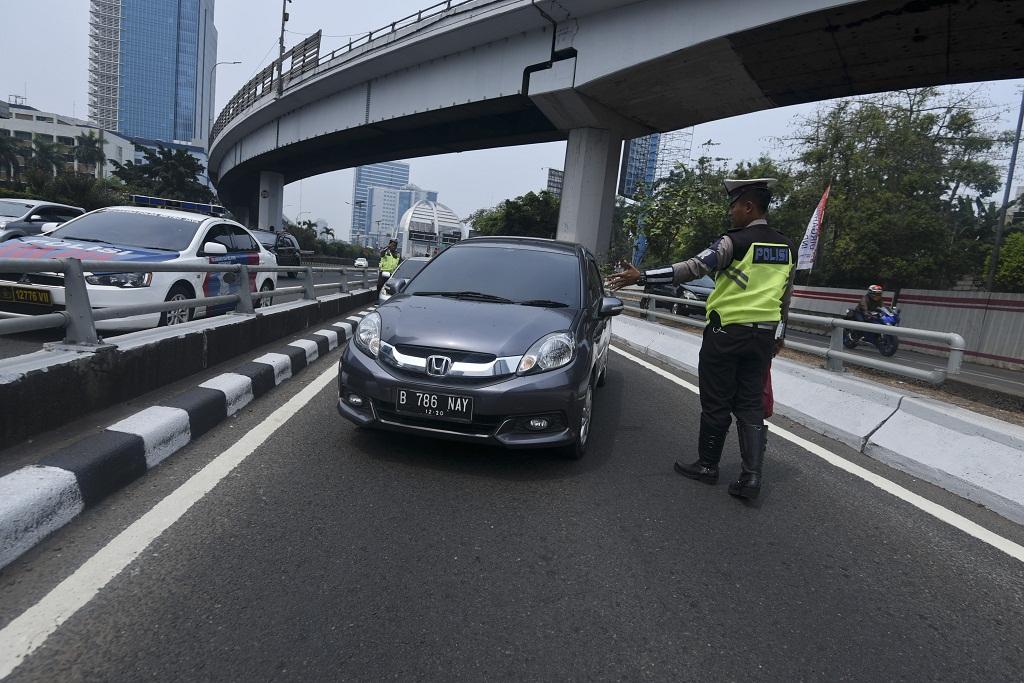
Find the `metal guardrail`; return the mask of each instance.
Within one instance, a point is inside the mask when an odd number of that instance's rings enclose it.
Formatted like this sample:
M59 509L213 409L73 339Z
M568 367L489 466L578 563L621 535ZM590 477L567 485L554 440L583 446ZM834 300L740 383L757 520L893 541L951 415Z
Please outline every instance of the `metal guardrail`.
M966 345L964 338L956 333L881 325L831 317L824 317L791 312L788 320L829 329L830 344L825 349L805 343L787 339L784 345L788 348L825 358L827 370L838 372L845 371L844 363L849 363L925 381L940 386L948 376L959 374ZM946 368L937 368L931 371L844 351L843 340L845 329L849 329L933 342L943 343L950 348ZM648 300L648 307L625 305L625 309L641 314L652 321L662 318L701 328L707 325L706 321L657 311L654 302L659 301L682 304L694 308L706 308L706 302L695 300L649 294L635 288L619 290L619 296L626 299Z
M31 273L62 273L64 277L65 310L35 315L10 313L0 313L0 335L59 328L65 329L64 345L73 346L95 346L101 343L94 322L181 309L233 304L236 313L253 314L265 299L300 293L305 300L315 300L318 292L335 291L348 292L351 284L369 288L371 275L376 284L377 270L365 268L296 266L251 266L243 264L184 264L95 261L63 258L42 260L32 259L0 259L0 272ZM240 282L249 282L249 274L259 272L305 272L306 279L302 285L257 292L242 288L235 294L133 305L93 308L90 302L85 277L93 272L110 273L113 268L118 272L211 272L238 273ZM313 284L313 272L334 272L342 275L338 283ZM349 272L359 273L359 279L349 280Z
M478 0L444 0L356 38L350 38L347 44L321 56L319 53L321 30L305 39L259 72L236 92L219 114L210 132L208 142L209 146L230 122L249 109L265 96L276 92L279 96L290 87L290 83L307 72L317 70L320 66L368 45L374 40L444 15L453 9ZM284 63L291 59L290 68L284 70Z

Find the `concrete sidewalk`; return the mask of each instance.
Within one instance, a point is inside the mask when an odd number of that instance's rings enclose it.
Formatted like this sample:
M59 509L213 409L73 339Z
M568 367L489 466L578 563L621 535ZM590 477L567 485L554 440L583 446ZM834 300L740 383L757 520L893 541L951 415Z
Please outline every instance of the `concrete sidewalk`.
M823 435L853 447L864 454L987 507L1007 518L1024 525L1024 428L914 394L777 358L773 363L772 376L776 412ZM701 339L690 333L622 315L613 322L613 338L618 344L696 376Z

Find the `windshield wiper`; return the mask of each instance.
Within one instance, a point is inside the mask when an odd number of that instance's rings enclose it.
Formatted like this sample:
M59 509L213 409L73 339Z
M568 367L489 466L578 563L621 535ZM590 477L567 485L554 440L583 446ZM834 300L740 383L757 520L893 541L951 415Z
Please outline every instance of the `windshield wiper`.
M145 249L162 251L175 252L180 251L172 248L159 247L155 246L140 246L136 245L137 248Z
M540 299L534 299L532 300L528 300L517 302L520 305L526 306L547 307L557 308L568 307L566 303L557 301Z
M76 237L64 237L58 236L59 239L72 240L88 242L99 243L107 243L106 240L92 238Z
M413 293L414 296L439 296L451 298L475 300L497 303L514 303L509 299L491 294L484 293L473 291L423 291Z

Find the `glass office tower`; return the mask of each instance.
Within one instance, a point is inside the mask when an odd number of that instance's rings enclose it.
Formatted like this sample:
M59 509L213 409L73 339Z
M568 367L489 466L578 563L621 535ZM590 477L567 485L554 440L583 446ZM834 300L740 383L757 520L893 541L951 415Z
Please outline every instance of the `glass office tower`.
M213 68L216 62L217 33L214 24L214 0L90 0L90 118L97 125L125 136L164 141L176 141L206 148L214 97Z

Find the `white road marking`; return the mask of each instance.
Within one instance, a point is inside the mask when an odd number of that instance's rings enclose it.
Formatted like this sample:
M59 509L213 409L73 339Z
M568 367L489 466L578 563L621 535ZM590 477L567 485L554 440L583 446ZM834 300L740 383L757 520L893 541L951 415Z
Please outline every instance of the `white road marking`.
M820 446L774 424L767 423L771 432L817 456L834 466L856 476L947 524L1003 552L1019 561L1024 562L1024 547L989 530L966 518L840 456ZM667 371L617 347L611 346L612 351L688 390L699 395L699 388Z
M200 500L321 391L336 379L337 370L332 366L324 372L196 474L112 540L43 598L0 630L0 679L6 677L23 661L45 642L49 636L142 553L150 543L158 537Z
M0 478L0 568L4 567L53 531L60 528L80 513L84 507L79 487L74 474L61 468L45 466L29 466L15 471Z
M152 406L109 426L107 430L136 435L143 438L147 468L152 468L190 442L190 423L188 413L184 409L161 406Z
M329 346L329 350L332 350L336 348L338 344L338 335L336 331L322 329L317 331L314 333L326 337L328 340Z
M223 373L199 385L201 387L219 390L225 394L227 415L232 415L253 400L252 381L249 377L235 373Z

